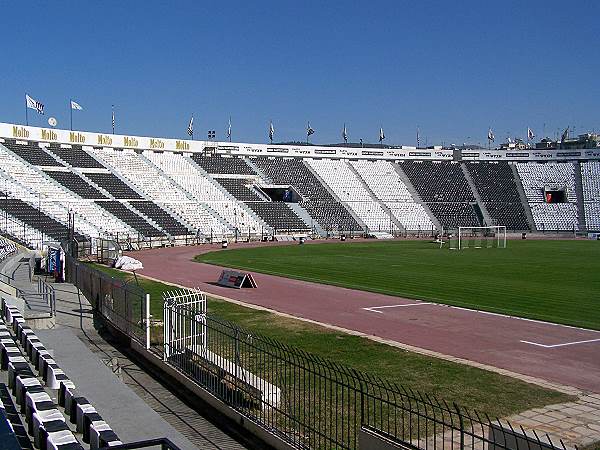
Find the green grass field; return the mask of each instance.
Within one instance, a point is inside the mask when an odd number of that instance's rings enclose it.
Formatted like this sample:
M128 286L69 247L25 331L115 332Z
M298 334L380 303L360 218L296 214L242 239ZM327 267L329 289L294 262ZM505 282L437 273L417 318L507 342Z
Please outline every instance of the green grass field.
M336 243L316 245L275 246L211 252L197 257L197 261L317 282L410 298L419 299L595 329L600 329L600 242L584 240L554 240L550 241L530 240L508 241L507 249L468 249L459 251L440 249L437 245L423 241L404 241L361 243Z
M435 395L448 401L455 401L464 407L484 411L492 416L502 417L536 407L573 400L570 396L495 373L411 352L364 338L343 333L299 320L282 317L266 311L249 308L222 300L208 297L208 312L238 325L252 332L365 372L399 383L408 388ZM139 275L136 282L151 295L151 312L155 318L162 319L162 293L174 289L170 285L146 279ZM119 279L132 279L132 274L94 264L95 267Z

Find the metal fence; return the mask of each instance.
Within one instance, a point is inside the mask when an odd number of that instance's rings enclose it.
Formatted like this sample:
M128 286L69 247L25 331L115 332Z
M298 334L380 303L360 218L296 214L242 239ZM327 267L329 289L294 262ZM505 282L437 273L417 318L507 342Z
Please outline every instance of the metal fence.
M242 414L297 448L332 449L358 449L361 430L369 429L405 448L432 449L525 449L554 448L549 436L540 437L522 429L515 430L506 421L492 420L487 415L466 411L458 406L324 359L265 337L253 334L229 322L198 313L197 308L182 306L169 309L169 318L165 320L165 359L214 395ZM561 440L558 448L565 448Z
M115 278L85 263L78 261L66 253L65 269L66 281L75 285L90 302L93 307L107 320L115 327L130 337L144 344L147 342L147 316L146 312L147 294L142 288L124 280Z

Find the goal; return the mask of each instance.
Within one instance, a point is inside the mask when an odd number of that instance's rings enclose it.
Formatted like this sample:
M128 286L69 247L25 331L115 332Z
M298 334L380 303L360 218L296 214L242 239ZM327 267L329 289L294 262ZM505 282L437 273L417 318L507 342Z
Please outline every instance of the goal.
M481 248L506 248L506 226L480 226L476 227L459 227L450 232L449 244L448 248L455 250L460 250L470 248L480 249Z

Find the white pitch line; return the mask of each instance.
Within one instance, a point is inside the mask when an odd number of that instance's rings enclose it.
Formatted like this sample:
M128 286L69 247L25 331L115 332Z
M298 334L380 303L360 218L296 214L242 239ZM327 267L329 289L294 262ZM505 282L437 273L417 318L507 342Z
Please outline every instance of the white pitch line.
M378 309L390 308L401 307L414 306L429 305L432 303L424 302L421 302L417 303L405 304L391 305L379 306L375 307L371 307L361 308L364 310L382 314L384 313L382 311L378 311Z
M587 340L571 342L564 343L551 345L542 344L534 342L522 340L520 342L540 347L547 348L554 348L580 344L595 342L599 342L600 340L600 339L590 339L592 340Z

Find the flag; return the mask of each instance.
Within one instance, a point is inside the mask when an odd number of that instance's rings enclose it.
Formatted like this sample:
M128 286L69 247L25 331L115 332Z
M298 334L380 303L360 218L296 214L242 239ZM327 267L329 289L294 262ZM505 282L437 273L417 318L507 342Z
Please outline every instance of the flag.
M26 95L26 100L27 108L33 109L37 111L38 113L43 115L44 113L44 104L34 99L27 94Z
M380 144L385 138L384 131L382 127L381 126L379 134L379 138Z
M114 104L112 107L112 129L114 135L115 129L115 119Z
M345 123L344 124L342 135L342 137L345 143L347 143L348 137L347 131Z
M230 116L228 123L227 138L231 139L231 118Z
M417 148L419 148L420 144L419 127L417 127L416 138L417 144Z
M270 122L269 131L269 137L271 141L273 140L274 132L274 127L272 121Z
M488 139L490 142L494 142L495 141L495 137L491 129L491 127L488 131Z
M561 142L564 142L567 138L568 140L569 127L567 127L564 131L561 137Z
M193 121L194 119L192 115L191 117L187 128L187 132L189 136L193 136Z
M529 140L533 140L535 136L532 130L528 127L527 134L527 136Z
M315 133L315 130L310 126L310 122L308 122L307 129L307 136L309 136Z
M83 108L76 102L72 100L70 101L71 105L71 109L74 110L83 110Z

